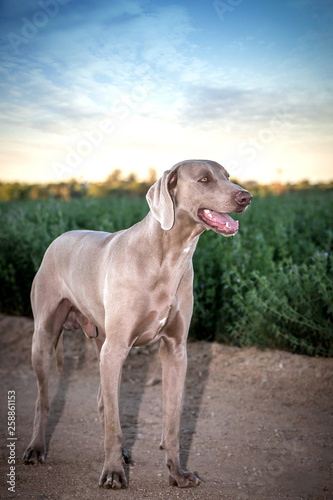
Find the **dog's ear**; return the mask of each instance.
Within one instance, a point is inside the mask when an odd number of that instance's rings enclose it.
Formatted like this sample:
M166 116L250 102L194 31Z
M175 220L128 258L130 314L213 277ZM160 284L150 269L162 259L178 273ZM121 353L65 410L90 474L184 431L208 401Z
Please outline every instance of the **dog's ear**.
M149 190L146 196L148 204L153 215L160 223L163 230L170 230L174 224L175 213L173 197L171 196L170 191L176 187L177 183L177 172L178 168L173 167L171 170L165 171L163 175Z

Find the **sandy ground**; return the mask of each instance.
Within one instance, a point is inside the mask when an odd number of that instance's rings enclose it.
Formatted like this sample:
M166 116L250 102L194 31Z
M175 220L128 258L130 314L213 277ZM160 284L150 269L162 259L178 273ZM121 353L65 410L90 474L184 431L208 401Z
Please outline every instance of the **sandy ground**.
M117 491L100 489L97 484L103 465L103 439L97 412L96 398L99 384L99 373L93 342L78 333L66 334L64 341L64 367L60 376L52 366L50 381L51 407L48 431L49 450L46 464L34 466L22 465L21 458L31 436L36 395L36 384L30 361L32 321L28 319L0 316L1 362L1 499L13 498L43 500L98 499L137 500L144 499L287 499L333 499L333 493L333 359L311 358L278 351L260 351L254 348L239 349L205 342L188 343L189 363L182 423L182 463L189 470L195 471L203 481L198 488L180 489L169 486L163 451L158 450L162 421L161 370L157 347L132 350L124 369L121 396L121 417L125 446L131 453L136 465L128 467L129 489ZM15 391L16 402L15 421L15 440L8 439L7 412L7 391ZM7 476L10 470L9 458L15 461L15 492L8 491Z

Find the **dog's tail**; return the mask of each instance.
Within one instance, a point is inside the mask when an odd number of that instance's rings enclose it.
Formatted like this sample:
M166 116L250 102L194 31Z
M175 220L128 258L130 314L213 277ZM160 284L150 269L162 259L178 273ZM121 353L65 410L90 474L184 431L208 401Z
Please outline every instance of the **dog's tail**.
M57 369L58 373L60 373L62 369L63 363L63 355L62 342L63 332L62 330L60 334L58 337L57 342L55 346L56 359L57 365Z

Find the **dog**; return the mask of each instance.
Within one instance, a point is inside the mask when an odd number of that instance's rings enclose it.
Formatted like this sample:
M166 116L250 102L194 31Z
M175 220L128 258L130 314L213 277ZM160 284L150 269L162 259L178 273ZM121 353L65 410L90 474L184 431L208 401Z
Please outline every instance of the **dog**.
M179 449L180 418L187 364L186 342L193 309L193 274L192 257L201 234L211 229L224 236L234 236L238 230L238 223L227 214L244 212L251 202L252 196L248 191L231 182L225 169L215 161L189 160L178 163L169 170L150 188L146 196L150 210L145 218L128 229L112 233L80 230L64 233L49 246L32 284L31 299L34 322L34 331L32 349L32 364L38 381L38 393L32 439L23 457L25 463L44 462L46 457L45 433L49 410L48 393L48 378L51 359L54 351L61 366L61 335L64 327L75 330L81 328L88 337L94 338L99 355L100 371L100 385L98 397L98 408L104 431L105 460L99 483L101 487L118 489L128 487L123 465L122 435L119 416L119 390L123 364L133 346L145 346L160 340L160 356L162 364L163 406L163 428L160 449L165 450L170 485L181 487L197 486L200 481L193 472L183 471L180 464Z

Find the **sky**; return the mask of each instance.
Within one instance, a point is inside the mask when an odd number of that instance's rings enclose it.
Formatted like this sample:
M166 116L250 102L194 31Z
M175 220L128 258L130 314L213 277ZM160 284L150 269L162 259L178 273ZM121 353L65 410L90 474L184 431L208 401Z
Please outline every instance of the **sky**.
M0 181L51 182L74 178L84 181L103 181L112 170L120 167L126 175L135 171L140 178L147 178L148 168L155 168L159 174L180 161L188 159L207 159L219 162L237 179L265 183L278 181L295 182L306 179L313 183L333 179L333 0L198 0L0 0Z

